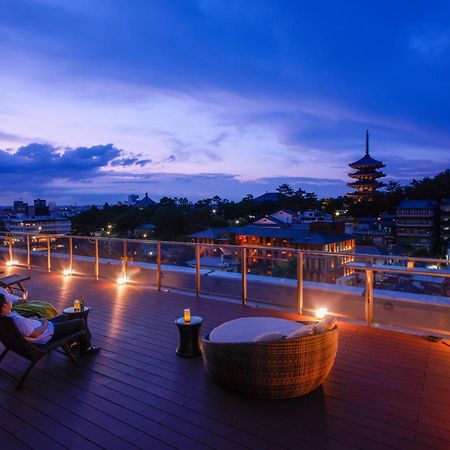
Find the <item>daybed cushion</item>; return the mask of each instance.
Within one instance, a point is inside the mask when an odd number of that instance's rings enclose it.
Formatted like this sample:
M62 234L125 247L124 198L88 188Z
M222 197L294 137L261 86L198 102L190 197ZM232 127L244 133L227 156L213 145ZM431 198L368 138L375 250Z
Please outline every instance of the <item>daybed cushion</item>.
M305 325L300 327L296 330L287 335L287 339L291 339L298 338L306 336L313 334L314 330L313 329L313 325Z
M282 333L278 332L274 331L276 332L269 332L261 334L257 336L253 339L253 342L270 342L279 341L285 339L286 339L286 335Z
M305 325L289 320L275 318L259 317L252 317L248 318L241 318L226 322L220 325L210 332L209 338L210 342L219 343L245 343L254 342L255 338L259 337L264 334L277 332L284 336L286 336L299 329L305 327Z
M335 316L331 316L326 318L315 324L314 323L313 330L314 334L320 334L330 330L334 328L336 324L336 318Z

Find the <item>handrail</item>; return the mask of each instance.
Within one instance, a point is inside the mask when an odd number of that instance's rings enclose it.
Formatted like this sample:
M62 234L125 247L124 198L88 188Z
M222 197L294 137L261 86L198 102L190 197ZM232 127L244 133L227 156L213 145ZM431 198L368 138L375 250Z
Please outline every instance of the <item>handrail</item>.
M249 250L280 251L292 253L292 258L296 258L297 265L296 282L297 313L302 314L304 301L304 268L305 258L312 256L347 258L351 257L350 261L345 262L345 266L356 271L364 271L365 277L364 301L365 305L365 320L369 327L373 321L374 295L374 283L375 273L394 273L408 275L422 275L436 277L450 278L450 270L430 269L422 267L414 267L414 263L436 263L448 267L450 264L449 260L430 258L412 258L404 256L358 254L347 252L338 252L307 250L303 250L285 247L279 247L255 245L234 245L220 244L220 248L233 249L236 255L240 255L241 272L241 295L242 305L247 303L247 264L251 256ZM113 257L111 259L122 260L122 280L126 283L128 272L128 243L156 246L156 289L161 290L162 281L161 258L162 254L161 246L186 246L195 250L195 293L198 298L201 293L201 250L206 249L218 248L218 244L212 244L134 239L53 234L13 233L8 233L8 236L2 236L7 242L10 262L13 263L14 237L26 237L27 267L31 270L31 239L37 237L44 242L46 242L47 270L52 271L51 256L51 241L57 239L67 239L69 243L68 252L70 268L69 275L73 270L73 248L75 239L94 241L95 247L94 263L95 267L94 271L96 280L100 279L99 254L99 242L103 241L121 243L123 247L121 259ZM372 261L380 259L411 263L406 266L379 264L372 264ZM355 262L356 258L366 260L366 262Z
M400 261L410 261L426 263L432 263L450 265L450 260L439 258L434 258L414 257L398 255L377 255L361 253L347 252L336 252L313 250L305 250L295 249L291 247L284 247L253 245L220 244L221 247L231 248L240 251L243 247L260 250L267 250L269 247L271 251L291 251L294 253L298 250L307 255L324 256L328 255L342 257L356 256L359 258L384 259L394 259ZM17 236L31 236L43 238L70 238L84 240L88 240L97 239L103 241L123 242L125 241L140 244L155 245L159 244L164 245L176 245L194 247L199 244L192 242L169 241L142 239L135 239L111 237L89 236L54 234L36 234L20 232L3 232L9 235L2 238L6 238ZM201 243L200 246L208 248L216 248L218 244Z
M385 273L383 272L409 274L440 277L450 278L450 270L446 271L438 269L416 268L417 267L409 268L401 266L387 265L373 265L353 262L346 265L356 270L363 270L365 271L370 270L376 272Z

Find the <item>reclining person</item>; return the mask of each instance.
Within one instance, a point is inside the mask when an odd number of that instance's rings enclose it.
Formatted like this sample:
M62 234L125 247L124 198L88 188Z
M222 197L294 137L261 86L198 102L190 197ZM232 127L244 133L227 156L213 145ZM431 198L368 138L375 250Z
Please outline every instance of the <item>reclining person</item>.
M21 316L16 312L12 312L12 306L10 301L2 294L0 294L0 314L13 319L19 331L25 338L28 342L38 345L42 345L47 343L52 340L57 340L63 337L78 331L84 331L83 335L79 338L80 350L81 355L98 353L101 348L90 345L89 336L86 325L83 319L69 319L68 316L60 315L49 320L44 318L38 320Z
M28 301L28 292L24 292L22 297L17 296L11 293L6 289L0 286L0 294L3 294L9 301L12 304L13 310L23 316L36 316L42 318L50 319L58 315L57 311L51 303L40 301Z

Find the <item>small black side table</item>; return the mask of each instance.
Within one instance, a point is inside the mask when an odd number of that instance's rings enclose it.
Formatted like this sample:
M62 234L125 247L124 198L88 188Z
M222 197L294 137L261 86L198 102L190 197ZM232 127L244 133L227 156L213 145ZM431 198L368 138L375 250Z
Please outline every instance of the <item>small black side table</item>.
M75 311L73 307L74 306L63 309L63 313L68 316L69 316L69 319L74 319L79 318L83 319L86 325L87 334L88 340L88 347L91 346L91 341L92 335L89 329L88 324L88 316L89 312L92 308L88 306L83 308L83 310Z
M201 348L200 331L203 321L202 317L196 316L192 316L190 322L186 323L183 317L176 320L175 322L178 328L180 337L179 344L176 350L176 355L189 358L201 355Z

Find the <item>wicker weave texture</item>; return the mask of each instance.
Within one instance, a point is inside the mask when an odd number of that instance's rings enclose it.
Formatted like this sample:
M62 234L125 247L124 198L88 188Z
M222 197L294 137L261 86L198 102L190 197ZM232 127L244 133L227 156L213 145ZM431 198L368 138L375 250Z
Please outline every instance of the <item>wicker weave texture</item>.
M257 398L275 399L295 397L306 394L317 388L327 377L333 365L336 355L338 343L338 330L336 326L333 330L320 334L274 342L242 343L233 344L211 343L208 335L203 338L203 357L206 368L212 377L220 383L245 395Z

